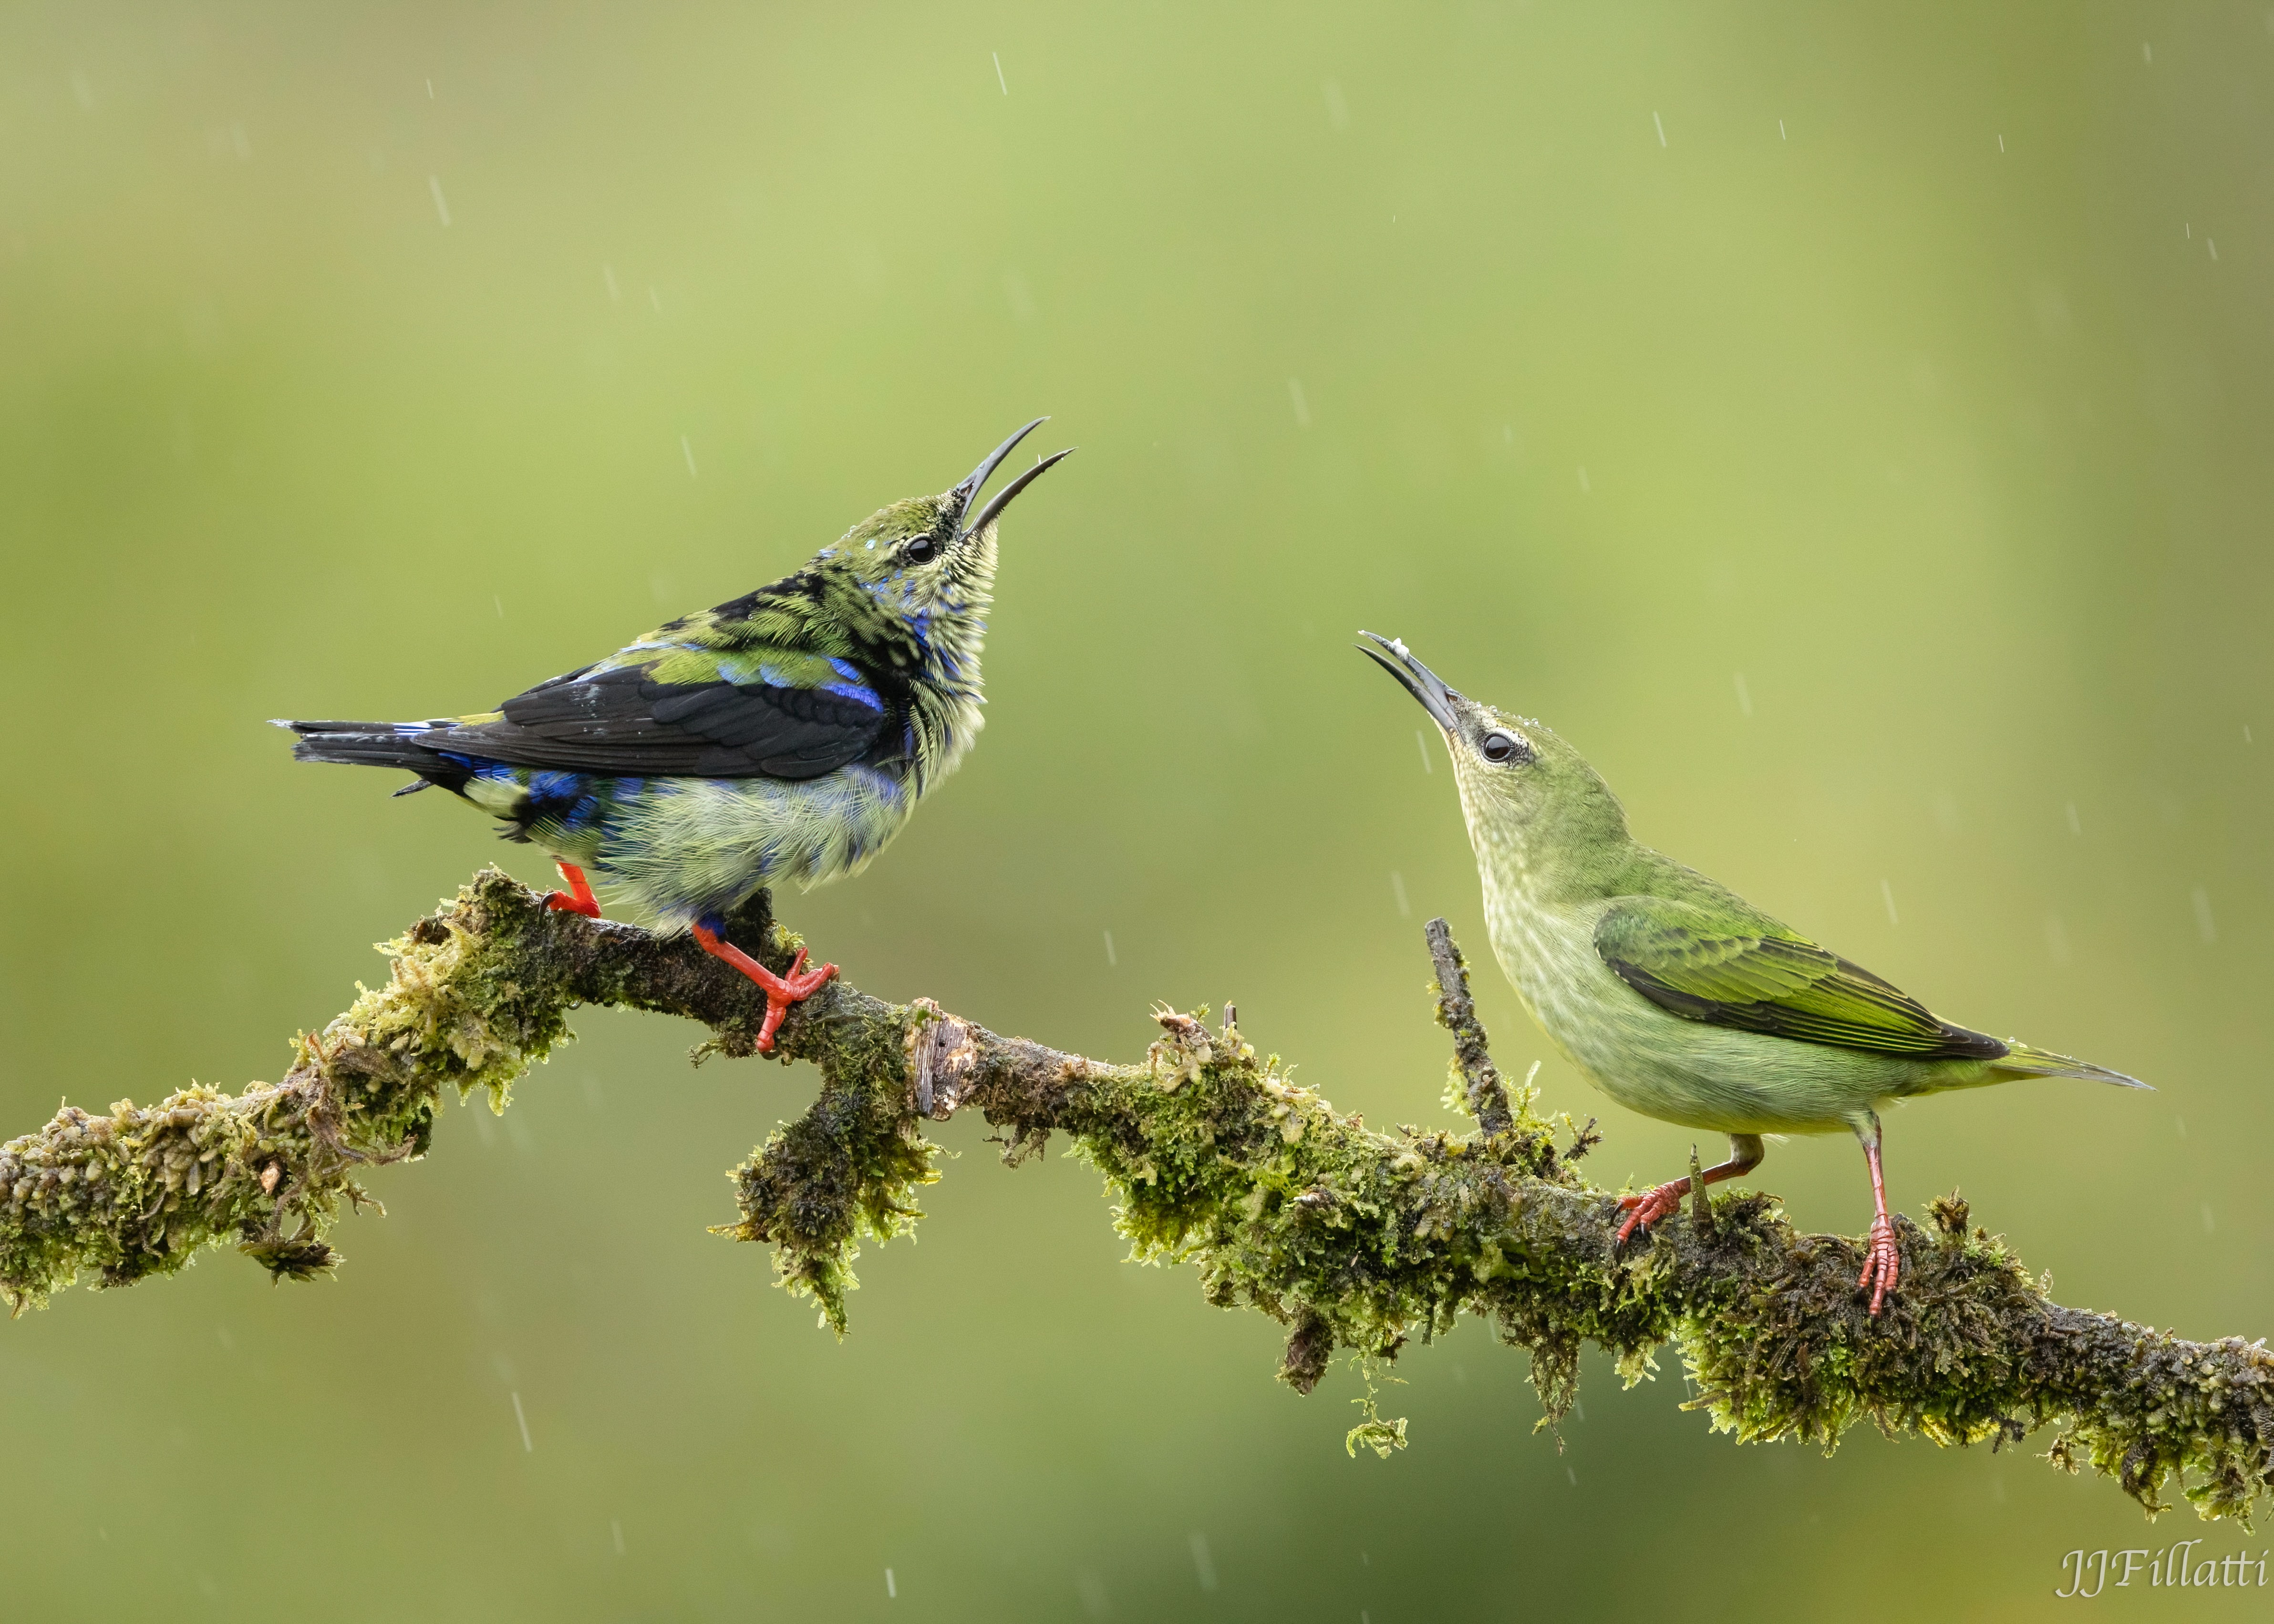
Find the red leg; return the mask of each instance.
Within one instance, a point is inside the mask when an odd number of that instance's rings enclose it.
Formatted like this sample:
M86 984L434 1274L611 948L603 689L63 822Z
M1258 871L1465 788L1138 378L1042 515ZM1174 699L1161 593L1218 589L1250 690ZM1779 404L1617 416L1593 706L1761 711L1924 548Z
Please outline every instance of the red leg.
M601 918L600 906L582 869L564 861L556 862L556 868L571 888L569 891L554 891L546 898L548 909L576 913L594 919Z
M1690 1180L1685 1177L1643 1193L1621 1197L1620 1207L1629 1214L1618 1233L1617 1241L1623 1244L1638 1226L1645 1227L1675 1212L1690 1187ZM1766 1153L1763 1142L1758 1135L1731 1134L1729 1161L1701 1171L1700 1180L1707 1185L1744 1174L1758 1165Z
M1887 1297L1895 1290L1900 1274L1900 1252L1886 1199L1880 1148L1880 1129L1876 1114L1870 1115L1868 1135L1859 1129L1873 1187L1875 1216L1867 1242L1864 1265L1858 1281L1858 1289L1871 1290L1871 1314L1876 1318Z
M805 999L838 972L835 964L825 964L813 971L802 971L807 951L800 947L787 976L777 976L759 962L701 924L694 926L693 936L703 950L740 971L764 991L768 1007L755 1046L760 1053L772 1052L774 1037L790 1005Z

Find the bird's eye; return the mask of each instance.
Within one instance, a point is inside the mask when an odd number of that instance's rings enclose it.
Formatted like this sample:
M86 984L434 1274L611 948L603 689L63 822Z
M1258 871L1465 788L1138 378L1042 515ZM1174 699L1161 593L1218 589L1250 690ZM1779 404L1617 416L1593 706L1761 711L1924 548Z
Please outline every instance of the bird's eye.
M918 537L909 543L904 550L903 557L908 562L921 564L930 562L938 555L939 546L936 539L928 535Z
M1517 756L1521 748L1518 741L1504 733L1495 732L1487 735L1480 744L1481 752L1487 760L1495 763L1503 763Z

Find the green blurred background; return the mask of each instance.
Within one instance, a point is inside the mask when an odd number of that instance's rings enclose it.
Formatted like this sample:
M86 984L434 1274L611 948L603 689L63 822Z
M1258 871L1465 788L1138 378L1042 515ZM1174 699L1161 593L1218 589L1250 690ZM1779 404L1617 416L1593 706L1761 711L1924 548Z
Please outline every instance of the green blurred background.
M2274 18L2254 7L1921 6L1873 19L1809 5L113 6L73 3L0 14L0 666L18 741L0 832L0 1133L79 1102L276 1076L398 929L487 860L542 882L544 863L442 796L390 805L385 776L295 767L269 716L419 716L474 708L782 572L886 500L945 486L1027 416L1082 451L1008 523L982 747L868 876L782 906L861 985L1097 1054L1138 1053L1149 1001L1239 1003L1248 1033L1375 1121L1443 1121L1419 925L1441 911L1480 956L1485 934L1449 777L1411 703L1348 648L1357 626L1404 635L1453 682L1563 730L1622 790L1638 831L1962 1019L2145 1075L2155 1094L2031 1084L1935 1101L1889 1122L1891 1198L1911 1213L1955 1184L2067 1300L2201 1335L2272 1332L2268 825L2274 395ZM1506 1619L1539 1613L2020 1618L2052 1612L2062 1552L2209 1535L2034 1459L1853 1436L1841 1452L1736 1447L1682 1411L1679 1364L1629 1393L1595 1360L1559 1455L1513 1354L1475 1323L1401 1365L1413 1447L1389 1462L1345 1458L1347 1371L1304 1400L1274 1383L1276 1327L1204 1306L1190 1273L1123 1264L1095 1175L1060 1158L1005 1172L968 1122L916 1243L869 1250L844 1345L770 1285L765 1255L704 1234L733 1210L722 1171L810 1095L809 1071L684 1061L692 1027L598 1011L502 1118L453 1110L427 1162L384 1171L335 1281L280 1290L233 1255L117 1297L70 1296L0 1330L0 1540L11 1616L400 1619ZM1776 1148L1763 1177L1807 1227L1861 1231L1869 1188L1850 1142ZM1608 1107L1549 1056L1545 1106L1607 1117L1597 1177L1668 1177L1695 1136ZM1512 1073L1547 1051L1502 981L1480 999Z

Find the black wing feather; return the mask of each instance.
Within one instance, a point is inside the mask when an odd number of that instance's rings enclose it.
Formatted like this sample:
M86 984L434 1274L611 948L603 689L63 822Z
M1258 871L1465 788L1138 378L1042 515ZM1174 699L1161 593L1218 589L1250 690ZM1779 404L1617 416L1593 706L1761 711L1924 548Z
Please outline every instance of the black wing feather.
M657 682L640 669L616 668L589 675L581 671L552 680L504 703L500 719L456 726L423 737L425 747L545 769L637 776L816 778L859 760L876 745L884 729L885 712L853 698L816 690L764 684Z

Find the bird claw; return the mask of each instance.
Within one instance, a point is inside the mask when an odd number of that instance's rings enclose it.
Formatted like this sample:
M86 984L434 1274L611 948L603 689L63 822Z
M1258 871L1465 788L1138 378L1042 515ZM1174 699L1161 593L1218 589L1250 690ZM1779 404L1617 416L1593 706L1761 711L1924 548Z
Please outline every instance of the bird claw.
M765 993L768 1008L754 1048L760 1053L771 1053L775 1035L791 1005L809 996L839 972L834 963L825 963L815 970L802 971L808 951L801 946L796 952L787 976L776 977L759 966L762 979L754 977Z
M1689 1180L1684 1178L1659 1185L1648 1192L1620 1197L1620 1208L1629 1214L1618 1231L1617 1243L1623 1245L1638 1227L1646 1227L1677 1210L1682 1198L1689 1190Z
M567 862L556 862L556 868L571 888L569 891L553 891L545 898L547 910L571 912L596 920L602 917L600 906L581 868Z
M1893 1294L1899 1280L1901 1267L1900 1251L1892 1221L1883 1214L1874 1219L1866 1244L1864 1266L1857 1282L1858 1290L1869 1289L1872 1293L1869 1313L1876 1318L1887 1297Z
M776 975L764 965L704 925L697 924L692 933L701 949L731 966L757 985L766 996L767 1009L754 1046L757 1053L772 1053L775 1036L791 1005L804 1000L838 973L838 966L829 962L811 971L803 970L808 951L800 946L786 975Z

